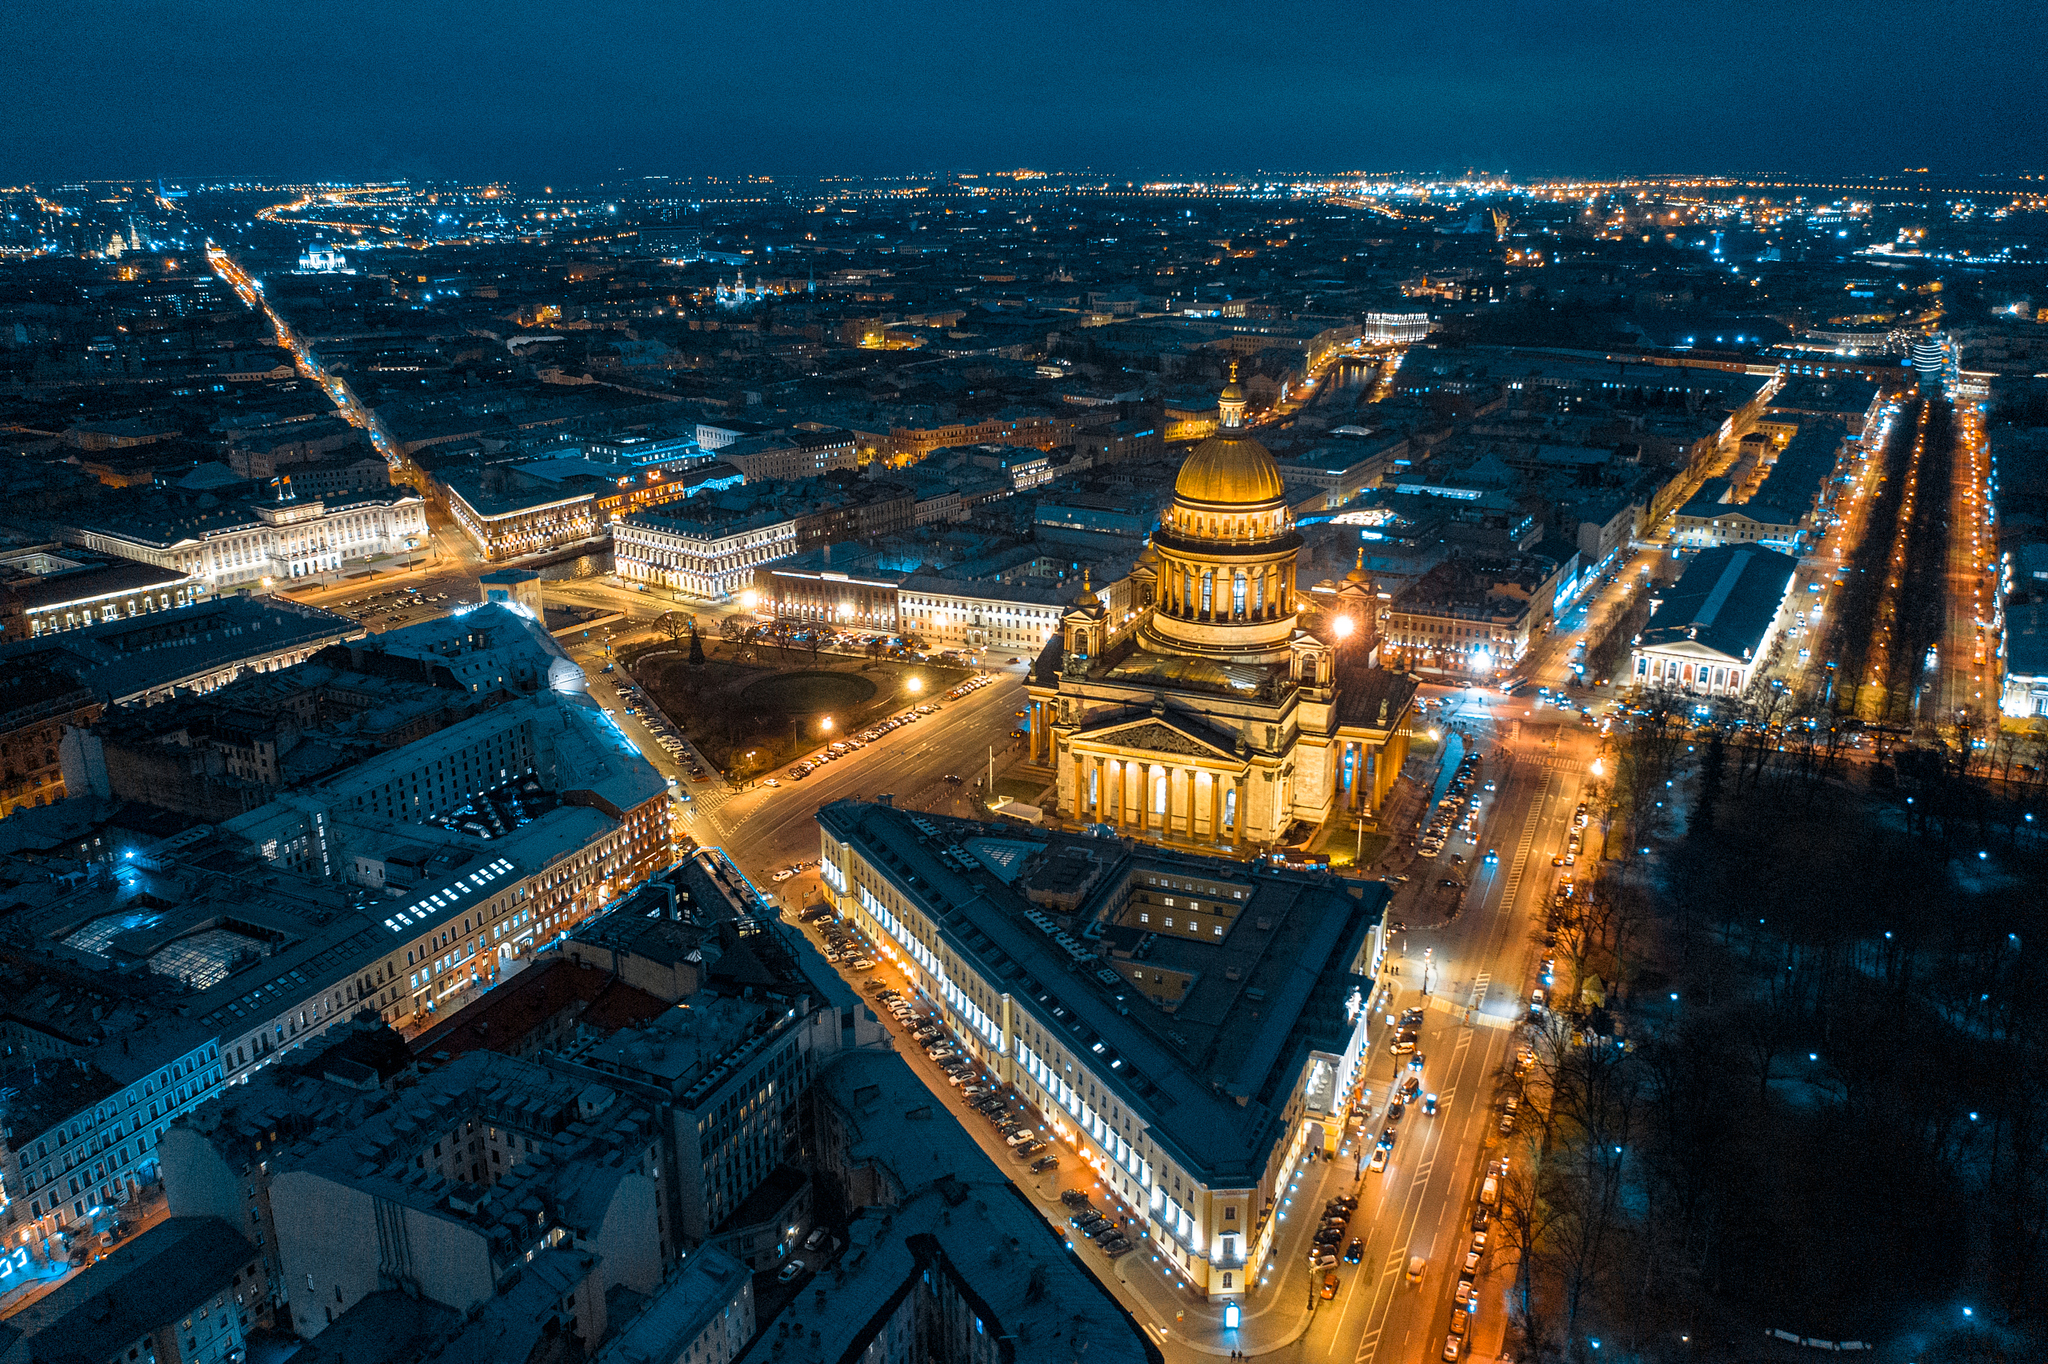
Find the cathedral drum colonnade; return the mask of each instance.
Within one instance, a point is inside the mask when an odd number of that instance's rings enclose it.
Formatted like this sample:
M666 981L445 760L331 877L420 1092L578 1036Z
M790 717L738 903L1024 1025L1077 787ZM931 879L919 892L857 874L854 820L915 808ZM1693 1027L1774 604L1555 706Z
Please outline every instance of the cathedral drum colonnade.
M1291 520L1286 489L1272 456L1244 425L1245 399L1234 377L1219 398L1219 430L1190 453L1176 477L1173 501L1132 573L1137 611L1115 620L1091 590L1070 609L1028 678L1031 758L1054 770L1061 816L1137 835L1240 852L1296 839L1340 811L1366 816L1380 808L1405 756L1412 681L1378 666L1378 600L1360 567L1326 600L1303 601L1296 582L1301 538Z

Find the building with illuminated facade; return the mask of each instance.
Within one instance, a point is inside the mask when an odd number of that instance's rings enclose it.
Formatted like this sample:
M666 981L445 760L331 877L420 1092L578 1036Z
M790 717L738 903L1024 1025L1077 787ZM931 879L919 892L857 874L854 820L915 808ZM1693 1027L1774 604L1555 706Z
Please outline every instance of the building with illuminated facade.
M718 459L739 469L748 483L799 480L858 467L858 454L853 433L839 430L799 431L743 438L719 448Z
M0 583L0 619L8 639L39 636L191 605L207 593L203 582L187 573L133 561L97 563L83 556L71 560L42 550L8 558L10 568L17 562L32 570Z
M262 587L295 579L330 579L376 556L403 555L426 544L428 533L424 499L407 487L392 487L323 498L297 499L280 489L280 496L82 522L65 529L64 538L87 549L176 571L202 582L209 592Z
M901 628L906 635L915 635L932 649L988 649L992 654L1015 653L1035 657L1059 632L1062 615L1085 588L1079 583L1044 584L965 581L920 572L904 580L899 589Z
M862 552L857 544L828 545L759 569L755 573L754 609L779 621L838 629L893 634L900 632L899 587L909 574L880 567L876 554Z
M1481 680L1490 679L1521 661L1551 619L1561 596L1568 596L1572 565L1538 555L1486 555L1458 556L1436 565L1394 596L1386 616L1385 647L1409 667Z
M508 479L502 471L487 469L478 473L445 476L440 479L451 517L488 562L512 559L595 538L601 526L592 487L538 484L522 479Z
M1345 1124L1345 1098L1366 1051L1374 985L1384 952L1385 887L1102 839L924 815L878 803L839 801L820 809L821 874L827 900L893 958L979 1060L1039 1110L1048 1126L1143 1220L1142 1232L1195 1292L1211 1298L1247 1298L1274 1243L1288 1179L1299 1163L1336 1149Z
M1797 559L1757 545L1712 547L1699 553L1676 582L1652 603L1652 617L1633 643L1631 672L1635 685L1668 688L1694 694L1741 696L1754 679L1758 669L1769 664L1772 647L1783 632Z
M1222 392L1218 433L1192 450L1177 476L1171 505L1132 573L1130 595L1116 606L1090 591L1062 615L1060 635L1045 647L1027 680L1032 758L1054 769L1060 815L1166 841L1239 851L1298 841L1341 810L1363 817L1379 810L1405 759L1413 682L1379 667L1379 604L1362 568L1355 568L1326 602L1297 596L1297 558L1301 545L1274 458L1244 427L1245 396L1234 381Z
M642 511L621 518L613 528L614 567L619 576L706 600L724 600L753 588L756 566L786 557L797 549L796 516L775 506L734 516L706 505L702 516L690 516L693 508L681 507L670 512Z

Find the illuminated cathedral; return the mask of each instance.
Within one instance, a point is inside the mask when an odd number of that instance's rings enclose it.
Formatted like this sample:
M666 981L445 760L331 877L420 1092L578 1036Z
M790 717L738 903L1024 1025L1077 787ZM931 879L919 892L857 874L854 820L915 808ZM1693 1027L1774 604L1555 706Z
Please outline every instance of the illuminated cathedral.
M1092 590L1071 608L1029 676L1031 758L1055 771L1059 816L1176 844L1245 853L1301 845L1332 817L1370 817L1380 810L1405 758L1413 681L1379 666L1378 600L1360 567L1335 589L1304 601L1295 584L1300 545L1276 462L1244 426L1246 400L1233 375L1219 400L1219 430L1190 453L1177 475L1172 504L1133 570L1129 607L1117 619Z

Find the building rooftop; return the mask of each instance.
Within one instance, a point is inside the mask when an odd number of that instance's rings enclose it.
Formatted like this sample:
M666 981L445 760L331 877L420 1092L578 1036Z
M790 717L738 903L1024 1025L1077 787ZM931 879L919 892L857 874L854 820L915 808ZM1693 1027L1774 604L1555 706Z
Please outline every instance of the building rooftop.
M742 1263L712 1245L694 1251L678 1272L664 1282L639 1315L623 1325L597 1355L598 1364L674 1364L683 1358L686 1348L701 1335L708 1323L731 1304L750 1274Z
M423 1058L451 1058L471 1051L490 1050L509 1055L529 1055L541 1046L557 1044L584 1027L605 1036L622 1028L646 1025L670 1006L664 1001L607 973L550 953L414 1039L412 1049Z
M9 585L25 609L33 612L147 589L176 587L193 580L181 571L139 562L124 560Z
M162 1222L65 1282L0 1324L0 1357L38 1364L98 1364L121 1355L139 1339L191 1312L254 1266L258 1253L238 1231L214 1217L174 1217ZM17 1333L25 1355L7 1347L9 1332Z
M1736 546L1706 549L1698 554L1673 586L1665 592L1649 624L1641 631L1641 648L1654 648L1693 640L1728 657L1751 661L1764 641L1780 607L1798 562L1793 557L1760 547Z
M193 605L0 645L0 662L11 668L24 663L40 663L78 678L105 704L125 704L232 667L242 660L269 657L298 647L316 647L363 634L363 627L349 617L275 597L228 596Z
M940 924L951 951L971 960L986 979L1003 982L1032 1026L1100 1056L1100 1072L1125 1103L1146 1117L1152 1137L1210 1182L1254 1181L1264 1165L1295 1075L1313 1046L1341 1052L1350 1026L1345 1000L1370 986L1359 962L1388 897L1386 887L1161 850L1134 844L946 818L842 800L820 809L819 823L829 837L852 845ZM1194 932L1168 933L1162 903L1154 924L1133 918L1170 894L1182 902L1177 918L1200 925Z
M587 1235L594 1233L620 1179L637 1172L636 1164L615 1158L622 1145L638 1150L652 1130L653 1115L632 1098L532 1062L478 1050L422 1073L417 1084L399 1091L387 1105L330 1103L321 1126L266 1155L273 1180L298 1171L372 1193L430 1216L479 1229L492 1244L493 1258L503 1263L534 1245L540 1236L533 1213L541 1210ZM531 1134L537 1147L486 1189L443 1177L423 1149L472 1119ZM187 1120L205 1136L230 1121L239 1132L237 1085Z
M815 1341L800 1337L773 1357L785 1364L851 1364L875 1342L921 1274L943 1275L989 1335L1005 1343L1007 1364L1134 1364L1163 1358L1140 1327L1080 1263L1064 1239L932 1096L899 1055L854 1051L840 1055L814 1081L835 1112L849 1163L886 1169L893 1203L862 1210L849 1227L849 1243L832 1280L813 1281L821 1300L805 1304L806 1318L818 1332ZM767 1321L737 1364L767 1362L776 1342Z

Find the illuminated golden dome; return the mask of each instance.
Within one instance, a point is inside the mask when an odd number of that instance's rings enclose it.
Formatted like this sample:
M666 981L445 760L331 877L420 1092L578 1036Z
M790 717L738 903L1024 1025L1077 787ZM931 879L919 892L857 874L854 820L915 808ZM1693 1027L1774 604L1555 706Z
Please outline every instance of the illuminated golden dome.
M1209 505L1241 507L1281 500L1284 496L1284 483L1269 451L1245 432L1243 420L1246 400L1236 381L1236 366L1233 362L1230 380L1219 397L1219 434L1201 442L1187 458L1177 476L1174 490L1176 498Z

